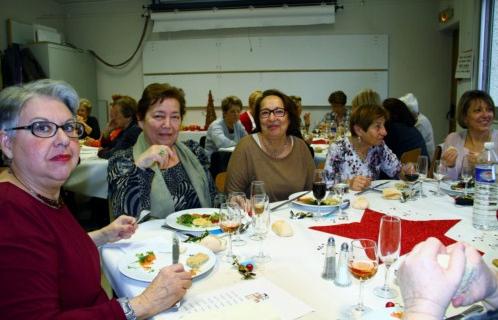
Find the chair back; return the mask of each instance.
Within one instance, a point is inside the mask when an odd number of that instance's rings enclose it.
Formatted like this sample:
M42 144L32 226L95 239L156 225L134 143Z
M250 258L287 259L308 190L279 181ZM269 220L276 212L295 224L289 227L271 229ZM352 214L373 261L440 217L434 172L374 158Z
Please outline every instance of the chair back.
M217 174L215 179L215 183L217 190L217 192L222 193L223 193L225 188L225 184L227 173L228 172L224 171Z
M203 137L200 137L199 143L202 148L205 148L206 138L206 136L201 136Z
M211 162L210 167L209 169L212 175L213 179L215 179L218 174L218 173L223 172L227 170L229 160L231 156L232 152L224 151L216 151L211 154Z
M404 164L410 162L417 162L417 160L421 153L421 148L417 148L405 152L401 155L400 160L401 163Z

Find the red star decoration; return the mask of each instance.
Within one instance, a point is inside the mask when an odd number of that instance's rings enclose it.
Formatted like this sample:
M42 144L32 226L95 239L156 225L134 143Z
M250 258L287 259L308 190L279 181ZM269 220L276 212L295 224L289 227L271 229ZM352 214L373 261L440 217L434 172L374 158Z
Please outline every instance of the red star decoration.
M425 240L429 237L433 237L437 238L446 246L456 242L456 241L443 235L460 220L459 219L453 220L440 220L420 221L406 220L401 218L401 250L400 255L410 252L414 246L420 242ZM327 226L323 226L309 227L311 229L328 233L352 239L370 239L377 242L381 218L384 214L368 209L366 209L360 222L356 222L348 224Z

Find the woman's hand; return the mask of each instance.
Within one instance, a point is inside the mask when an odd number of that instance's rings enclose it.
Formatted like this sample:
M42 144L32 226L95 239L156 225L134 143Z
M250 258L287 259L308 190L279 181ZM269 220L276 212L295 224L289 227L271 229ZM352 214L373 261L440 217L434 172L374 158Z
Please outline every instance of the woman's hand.
M133 217L125 215L121 215L108 225L102 229L107 239L107 242L114 242L118 241L122 239L127 239L131 237L135 232L138 227L136 223L136 219Z
M447 167L451 168L455 166L458 155L458 151L457 149L453 147L449 147L448 149L444 151L441 157L441 159L445 162Z
M158 164L160 169L167 169L170 158L175 157L175 155L170 147L163 145L151 145L146 151L141 154L135 162L135 165L143 169L150 168L156 163Z
M363 190L371 185L371 178L366 176L355 176L349 180L349 187L354 191L359 191Z
M428 238L427 240L416 245L403 262L399 270L399 277L400 287L405 307L405 315L406 319L442 319L451 300L458 287L463 275L465 267L465 246L461 243L455 244L450 250L446 250L443 244L436 238ZM450 260L449 265L447 269L443 268L437 261L438 254L449 254Z
M161 312L171 307L184 296L188 288L190 288L192 284L191 272L186 272L181 264L176 264L161 269L158 274L142 294L130 300L130 304L138 318L148 318Z

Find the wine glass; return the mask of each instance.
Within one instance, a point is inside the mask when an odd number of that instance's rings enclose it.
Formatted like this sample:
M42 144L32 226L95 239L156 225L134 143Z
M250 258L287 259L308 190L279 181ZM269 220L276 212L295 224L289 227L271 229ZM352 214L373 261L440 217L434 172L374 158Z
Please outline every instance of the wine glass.
M313 183L312 187L313 195L315 198L318 204L318 214L314 216L315 220L317 220L319 215L320 215L320 208L321 202L325 196L326 195L326 191L327 189L324 177L324 170L322 169L315 169L314 172Z
M465 184L464 191L464 197L467 197L468 183L472 179L474 171L474 167L470 160L468 155L463 156L461 173L460 175L462 180Z
M222 203L220 210L220 227L222 231L228 234L228 243L225 256L224 255L223 260L230 263L233 261L232 244L232 236L239 227L240 223L241 215L239 206L235 204L231 203Z
M371 309L363 304L363 299L362 295L363 287L363 283L367 280L371 278L376 274L378 267L377 247L375 241L368 239L359 239L351 241L351 250L348 265L348 269L353 276L360 281L359 300L358 304L351 306L350 313L355 316L357 315L361 315L371 310Z
M433 172L434 170L433 174L435 178L438 182L437 196L443 196L443 193L441 192L440 185L442 180L443 180L447 173L447 167L444 161L445 160L435 160L434 165Z
M397 296L397 292L388 286L388 275L390 266L399 258L401 243L401 222L398 217L385 215L381 219L378 240L378 253L379 259L386 265L386 272L384 284L383 286L374 288L374 293L378 296L384 298L393 298Z
M420 198L428 197L424 194L423 187L423 183L424 179L426 179L428 172L428 165L429 161L427 156L422 155L417 158L417 170L419 174L420 184Z
M260 213L264 211L265 201L267 201L267 197L265 189L264 182L262 181L252 181L251 186L251 207L253 215L253 221L255 213ZM249 237L252 239L258 241L259 237L254 233Z
M248 201L244 192L230 192L228 196L228 203L238 205L241 211L241 221L240 228L236 232L234 239L232 239L232 245L238 246L242 246L246 244L246 241L240 238L240 233L241 229L247 226L250 210L251 212L250 206L250 202Z
M253 217L253 227L254 235L253 240L260 241L260 246L258 255L252 258L258 263L263 263L267 262L271 260L270 256L264 254L263 248L264 240L270 228L270 213L268 209L269 201L267 195L255 195L254 198L254 203L263 205L259 206L254 205L253 208L254 212Z
M415 200L415 199L413 195L414 191L413 190L413 186L417 181L419 177L419 174L417 168L417 164L412 162L408 162L404 164L402 169L404 176L405 181L407 181L410 187L410 191L409 199L411 200Z
M337 194L338 194L339 198L339 210L338 219L341 220L348 220L348 216L346 212L342 210L342 205L344 193L348 190L349 186L346 176L340 173L337 173L334 178L335 180L334 189Z

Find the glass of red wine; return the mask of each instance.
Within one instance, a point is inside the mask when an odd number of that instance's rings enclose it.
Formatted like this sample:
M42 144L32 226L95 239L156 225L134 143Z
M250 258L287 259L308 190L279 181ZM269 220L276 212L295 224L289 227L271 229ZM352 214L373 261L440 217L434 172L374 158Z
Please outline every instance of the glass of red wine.
M314 172L312 191L313 191L313 195L316 200L319 207L318 210L318 214L314 215L315 220L317 220L320 214L320 208L321 202L325 197L327 190L327 188L324 176L324 170L322 169L315 169Z
M403 165L402 171L404 175L404 179L410 186L409 199L411 200L415 200L414 192L413 187L419 178L419 175L417 163L412 162L408 162Z
M355 319L357 318L361 318L362 315L371 310L371 309L363 304L363 298L362 294L363 288L363 283L367 280L375 276L378 268L378 256L377 247L375 241L368 239L359 239L351 241L351 250L348 263L348 268L353 277L360 281L359 302L355 305L354 305L349 309L351 318Z

